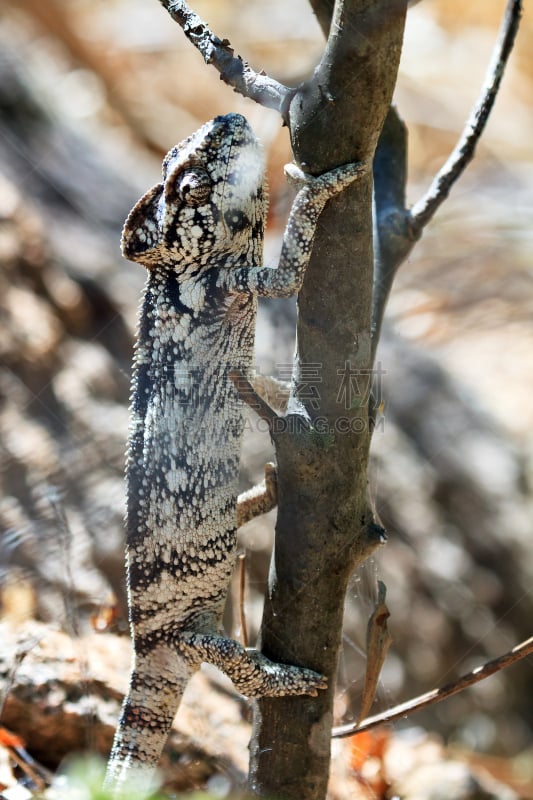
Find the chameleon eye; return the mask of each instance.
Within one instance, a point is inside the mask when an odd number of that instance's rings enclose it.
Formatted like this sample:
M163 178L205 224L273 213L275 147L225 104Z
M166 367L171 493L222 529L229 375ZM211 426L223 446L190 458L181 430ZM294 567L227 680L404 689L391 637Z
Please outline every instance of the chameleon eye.
M190 206L198 206L206 203L209 198L211 193L212 183L210 176L207 172L198 168L195 168L184 172L178 177L176 187L179 194L186 204Z
M226 224L233 233L237 233L250 227L251 224L249 219L244 212L238 209L230 209L225 212L224 217Z

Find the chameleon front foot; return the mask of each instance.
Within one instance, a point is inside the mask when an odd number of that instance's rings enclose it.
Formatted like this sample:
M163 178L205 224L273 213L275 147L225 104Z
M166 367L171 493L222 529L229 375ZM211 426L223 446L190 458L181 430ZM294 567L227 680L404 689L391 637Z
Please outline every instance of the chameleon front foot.
M305 172L293 162L284 165L284 172L288 182L298 190L307 189L312 192L315 196L325 200L330 198L342 191L354 181L362 176L368 171L369 167L366 162L355 162L342 165L320 175L316 176Z

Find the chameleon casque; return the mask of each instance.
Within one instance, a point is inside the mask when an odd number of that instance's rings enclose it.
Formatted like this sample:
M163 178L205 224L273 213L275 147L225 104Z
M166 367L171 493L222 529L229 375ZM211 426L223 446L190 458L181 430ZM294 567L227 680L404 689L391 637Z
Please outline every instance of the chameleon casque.
M163 161L163 180L140 198L125 222L122 241L123 256L148 268L148 276L141 308L135 352L127 469L127 576L134 655L129 685L108 766L106 785L118 797L129 779L156 766L187 682L203 661L212 663L225 672L240 692L249 696L313 695L326 685L324 677L304 668L272 662L220 633L221 618L236 553L236 510L240 443L244 425L244 406L227 374L233 368L248 376L252 364L257 296L285 297L299 290L309 258L316 222L326 201L363 173L362 165L346 165L314 179L297 172L302 186L295 200L284 237L278 269L262 268L263 239L266 211L266 186L261 148L245 117L230 113L209 122L169 152Z

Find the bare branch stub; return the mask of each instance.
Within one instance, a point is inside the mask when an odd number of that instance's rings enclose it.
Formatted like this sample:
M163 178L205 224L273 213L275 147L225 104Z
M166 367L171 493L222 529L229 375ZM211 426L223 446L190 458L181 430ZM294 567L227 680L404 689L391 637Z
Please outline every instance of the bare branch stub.
M220 74L220 78L237 92L268 108L272 108L280 112L284 118L294 91L265 74L256 72L240 56L236 56L228 40L220 38L212 32L207 24L182 0L160 0L161 4L181 27L189 40L201 53L206 63L214 66Z
M450 190L474 156L476 146L483 132L497 95L508 59L513 47L522 12L522 0L508 0L497 43L495 47L485 82L477 102L473 109L457 144L447 161L435 178L427 192L413 207L410 214L413 227L421 231L430 220L448 195Z

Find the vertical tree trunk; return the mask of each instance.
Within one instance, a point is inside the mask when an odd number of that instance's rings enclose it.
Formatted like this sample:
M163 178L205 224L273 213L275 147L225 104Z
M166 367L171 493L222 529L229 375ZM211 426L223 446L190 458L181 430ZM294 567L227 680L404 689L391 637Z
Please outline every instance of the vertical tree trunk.
M295 385L284 430L275 435L278 469L279 503L275 546L261 632L263 650L268 657L312 668L329 676L329 689L312 698L262 699L256 705L251 753L250 787L258 797L317 800L325 797L329 771L333 693L341 638L345 589L351 573L381 542L381 530L374 525L367 501L367 465L370 437L368 405L372 363L371 324L373 274L372 170L327 206L320 220L311 261L299 299L298 348ZM326 51L312 79L300 88L290 106L290 127L295 156L304 169L318 174L338 164L372 159L396 81L407 0L348 0L336 3Z

